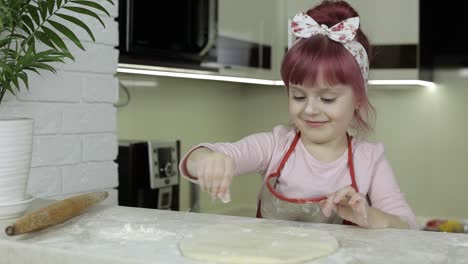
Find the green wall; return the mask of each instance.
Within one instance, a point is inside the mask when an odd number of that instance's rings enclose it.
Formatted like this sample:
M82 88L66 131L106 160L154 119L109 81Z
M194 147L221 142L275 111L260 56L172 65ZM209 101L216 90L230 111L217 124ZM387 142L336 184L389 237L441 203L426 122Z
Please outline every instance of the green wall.
M410 203L418 216L436 216L468 218L468 195L465 190L468 185L468 140L464 138L468 127L467 117L468 113L468 90L463 79L454 72L441 72L436 75L436 79L441 85L434 91L419 87L406 87L410 89L393 89L394 87L371 87L369 95L377 111L376 131L369 140L384 142L386 149L386 154L392 165L401 187ZM129 105L118 110L118 135L120 139L155 139L176 138L181 139L184 153L192 146L200 142L233 141L251 133L270 130L274 125L287 122L287 101L282 87L250 85L209 81L169 78L143 77L138 76L131 78L157 80L157 87L129 87L132 99ZM256 195L261 182L259 175L247 175L236 178L231 189L232 195L232 202L226 205L211 200L206 194L202 194L201 207L202 212L254 216ZM182 186L182 210L188 210L188 183L184 180Z

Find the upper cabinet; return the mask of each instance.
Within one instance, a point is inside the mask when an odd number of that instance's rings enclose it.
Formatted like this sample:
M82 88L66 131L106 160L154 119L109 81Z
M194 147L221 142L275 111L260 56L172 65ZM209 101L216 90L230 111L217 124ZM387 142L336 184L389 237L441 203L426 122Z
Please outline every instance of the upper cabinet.
M371 58L371 63L370 80L381 79L392 80L420 79L419 60L419 0L349 0L347 1L359 14L361 23L361 27L368 37L373 47L373 54ZM285 12L288 19L292 19L295 14L299 12L304 12L323 1L315 0L284 0L286 4Z
M221 74L225 75L254 78L279 79L279 71L278 66L281 58L284 53L284 47L281 42L285 35L284 31L280 29L284 21L283 0L218 0L218 42L217 61Z
M216 75L273 80L280 80L280 64L288 46L288 39L292 39L288 32L290 20L297 12L304 12L323 1L319 0L197 0L163 1L150 1L120 0L120 64L138 64L158 66L170 71L191 70ZM419 45L420 21L420 0L348 0L360 15L363 29L368 36L374 48L371 64L370 80L377 79L419 79L419 67L421 59Z
M374 0L370 1L366 0L350 0L349 2L358 12L361 18L363 30L368 36L373 45L398 45L407 44L418 45L419 27L419 0Z

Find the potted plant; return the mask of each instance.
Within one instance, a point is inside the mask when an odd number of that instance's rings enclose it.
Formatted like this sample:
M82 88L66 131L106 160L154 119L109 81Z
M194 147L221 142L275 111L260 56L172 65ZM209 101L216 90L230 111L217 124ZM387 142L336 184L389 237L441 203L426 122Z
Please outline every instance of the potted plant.
M23 86L28 89L28 74L39 74L43 70L55 72L57 63L64 63L68 60L73 61L74 57L70 52L64 40L68 39L75 45L84 50L82 43L68 25L73 25L80 30L86 31L92 41L96 40L88 25L79 19L76 15L93 17L105 26L98 14L103 13L110 16L107 10L96 0L0 0L0 104L7 92L14 95L21 90ZM22 213L10 207L27 203L26 190L32 151L33 120L26 118L2 118L0 122L0 218L7 218L16 216ZM102 0L112 4L112 0Z

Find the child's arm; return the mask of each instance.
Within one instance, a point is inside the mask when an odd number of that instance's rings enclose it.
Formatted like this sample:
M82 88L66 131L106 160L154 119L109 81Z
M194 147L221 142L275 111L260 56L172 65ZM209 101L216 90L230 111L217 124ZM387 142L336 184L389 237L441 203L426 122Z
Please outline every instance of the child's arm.
M391 228L408 229L410 228L409 224L404 221L399 217L382 211L376 208L370 206L368 214L371 220L368 227L373 228Z
M388 214L390 214L398 218L407 223L410 229L417 229L419 228L414 214L401 191L391 166L384 154L384 149L382 144L378 144L375 152L373 164L372 176L368 192L368 196L372 207Z
M228 143L202 144L194 148L190 151L181 159L180 168L181 174L194 182L199 183L202 190L208 191L214 197L219 197L225 195L231 182L233 176L245 174L253 172L262 172L266 170L270 162L277 138L281 138L286 131L285 129L277 128L271 133L260 133L251 135L233 143Z

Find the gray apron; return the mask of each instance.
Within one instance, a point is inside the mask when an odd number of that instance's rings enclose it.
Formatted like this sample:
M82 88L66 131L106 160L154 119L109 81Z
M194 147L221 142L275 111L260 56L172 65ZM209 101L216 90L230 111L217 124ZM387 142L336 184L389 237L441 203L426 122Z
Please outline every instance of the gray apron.
M318 203L322 200L326 200L327 196L311 198L293 198L287 197L277 192L275 188L279 181L284 165L295 148L300 137L300 132L298 131L291 145L282 160L276 172L270 174L264 182L259 197L257 211L257 218L264 218L282 220L320 223L343 224L354 224L345 220L344 220L335 213L334 213L329 217L325 217L322 213ZM354 171L352 151L351 137L347 134L348 146L348 165L350 172L352 184L351 186L358 192Z

